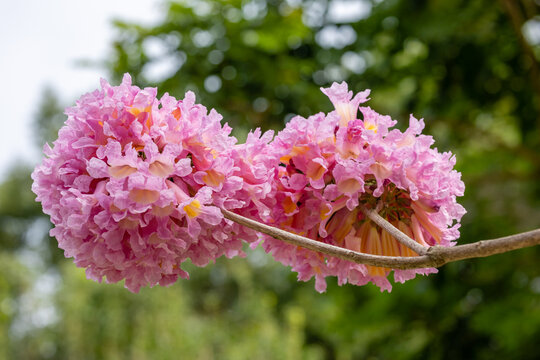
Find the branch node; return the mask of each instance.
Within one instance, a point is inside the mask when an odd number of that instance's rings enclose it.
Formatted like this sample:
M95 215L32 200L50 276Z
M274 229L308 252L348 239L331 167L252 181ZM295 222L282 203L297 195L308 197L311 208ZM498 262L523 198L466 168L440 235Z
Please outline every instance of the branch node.
M446 264L447 262L445 255L444 257L444 252L446 248L439 245L434 245L436 246L432 246L427 249L426 254L433 263L433 267L440 267Z

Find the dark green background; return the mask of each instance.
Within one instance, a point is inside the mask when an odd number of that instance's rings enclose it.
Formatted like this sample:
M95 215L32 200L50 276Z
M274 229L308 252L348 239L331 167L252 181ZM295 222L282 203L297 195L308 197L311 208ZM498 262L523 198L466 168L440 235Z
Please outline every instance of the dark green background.
M460 243L501 236L540 227L540 46L524 39L521 29L527 21L540 15L538 0L374 1L369 16L344 23L328 15L332 1L230 1L167 2L159 25L150 27L117 21L117 34L105 63L115 84L125 71L133 74L135 84L153 86L180 99L187 88L195 91L200 102L221 112L242 141L249 128L280 129L293 113L304 116L332 109L329 101L317 88L345 79L353 90L373 89L370 106L399 120L399 127L407 126L410 112L426 120L426 133L434 135L439 150L455 152L467 191L460 201L468 211L462 222ZM509 359L540 359L540 272L538 248L445 265L438 274L395 285L392 293L380 293L374 285L338 287L332 278L325 294L315 292L313 282L297 283L294 274L258 249L243 259L221 260L203 269L187 265L192 277L167 288L144 289L133 295L120 285L101 285L85 279L84 271L75 267L46 235L50 225L30 191L30 169L20 164L0 186L0 359ZM53 91L46 90L40 105L35 104L38 146L52 139L65 118ZM178 65L177 71L156 82L151 70L161 61ZM220 77L221 89L209 93L204 82L210 75ZM327 32L338 34L324 41ZM151 50L158 43L161 54Z

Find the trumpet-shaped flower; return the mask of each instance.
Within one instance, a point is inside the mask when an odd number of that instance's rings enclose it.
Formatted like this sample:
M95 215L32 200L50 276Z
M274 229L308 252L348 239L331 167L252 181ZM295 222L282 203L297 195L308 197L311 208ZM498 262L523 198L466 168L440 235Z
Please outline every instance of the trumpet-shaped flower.
M421 134L425 124L411 116L406 132L391 128L397 123L388 116L381 115L368 107L358 107L367 100L369 89L354 96L345 83L335 84L323 90L335 106L335 110L326 115L321 113L308 118L294 117L278 135L272 144L279 160L273 183L273 206L269 220L273 225L322 242L369 254L393 256L418 256L414 252L401 244L387 232L376 225L360 211L359 204L378 211L380 215L423 246L451 246L458 235L459 220L466 211L456 201L456 196L463 196L464 186L457 171L453 169L456 158L450 153L440 153L432 147L433 138ZM277 259L297 272L299 280L307 280L315 276L315 286L318 291L326 290L325 276L337 276L339 284L349 283L360 285L373 282L383 290L392 290L387 276L393 270L395 281L402 282L421 274L433 273L435 269L396 270L357 264L298 247L267 237L262 246ZM358 118L358 109L362 115Z
M246 161L236 153L247 152L254 156L257 150L246 150L249 146L265 148L270 138L252 140L249 144L237 145L229 127L221 124L221 115L196 103L194 94L189 92L179 101L166 94L160 99L156 98L157 90L153 88L141 89L132 85L130 76L126 74L120 86L112 86L102 79L101 89L82 96L73 107L66 110L68 118L52 148L45 145L46 157L33 173L33 190L55 226L51 231L67 257L73 257L77 266L86 268L87 276L97 281L116 282L125 278L125 286L136 293L142 285L167 285L188 274L180 267L187 258L202 266L222 255L233 256L241 254L242 239L256 241L255 234L225 219L217 206L247 212L254 202L269 192L264 162L257 159ZM249 170L250 180L245 186L241 174Z

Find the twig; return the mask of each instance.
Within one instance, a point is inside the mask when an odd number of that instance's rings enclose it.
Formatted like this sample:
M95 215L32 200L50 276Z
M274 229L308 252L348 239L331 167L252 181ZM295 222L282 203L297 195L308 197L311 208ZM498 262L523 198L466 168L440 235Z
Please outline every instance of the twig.
M291 244L357 263L362 264L397 269L408 269L434 267L439 267L450 262L472 258L485 257L518 249L540 244L540 229L496 239L479 241L474 243L451 247L433 246L428 248L425 255L414 257L399 257L383 256L360 253L347 249L327 244L284 231L258 222L239 215L226 210L222 210L224 217L237 223Z
M412 239L395 227L389 222L385 219L379 215L377 211L369 209L362 205L360 205L360 210L368 217L379 226L384 229L391 235L399 242L415 252L419 255L425 255L427 252L427 247L421 245L417 242Z

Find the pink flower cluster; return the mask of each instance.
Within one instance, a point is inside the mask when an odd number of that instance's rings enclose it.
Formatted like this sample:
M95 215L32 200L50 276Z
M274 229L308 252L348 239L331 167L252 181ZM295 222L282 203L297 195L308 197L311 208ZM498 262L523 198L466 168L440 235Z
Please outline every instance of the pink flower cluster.
M230 135L230 127L221 125L221 115L195 103L195 95L190 92L180 101L166 94L158 101L155 88L140 89L131 85L130 75L125 75L121 86L113 87L103 80L102 89L83 95L74 108L67 109L68 119L53 147L45 146L46 157L33 173L33 190L55 226L51 231L67 257L73 257L77 266L84 267L89 278L100 282L104 276L109 283L125 279L125 286L136 293L142 285L167 285L188 274L180 267L187 258L200 267L223 255L230 257L241 254L242 240L250 242L257 240L256 233L223 218L220 207L253 216L254 204L270 190L267 170L259 155L261 149L271 140L272 134L268 133L261 138L259 132L250 135L246 144L235 145L236 139Z
M67 112L68 118L52 148L45 145L46 157L33 173L33 190L55 226L51 231L68 257L73 257L77 266L86 268L87 276L97 281L117 282L124 279L127 289L137 292L141 286L167 285L189 276L180 266L188 259L198 266L203 266L221 256L242 255L243 240L256 246L260 239L265 250L297 272L301 281L315 277L318 292L326 289L325 276L337 276L340 284L349 283L360 285L372 282L384 290L392 289L387 278L392 270L356 264L301 248L262 235L223 218L222 208L319 241L365 253L395 256L417 256L414 252L400 244L385 231L366 218L358 208L359 204L372 208L420 244L450 246L458 236L459 219L466 212L455 200L465 191L459 173L454 170L455 158L449 153L441 153L432 148L433 138L421 134L423 122L412 117L405 133L393 128L395 121L361 105L368 100L369 90L353 96L344 82L323 90L336 108L329 114L320 113L306 119L295 116L273 141L273 132L252 131L244 144L237 144L227 125L221 125L221 115L196 103L194 94L189 92L179 101L167 94L157 100L157 89L132 87L130 75L125 75L121 86L113 87L103 80L101 89L85 95ZM394 270L394 280L401 282L436 269ZM359 108L363 119L357 118Z
M426 246L437 245L450 246L459 235L457 223L465 212L462 206L456 203L456 196L463 196L464 186L457 171L453 170L456 158L450 153L440 153L431 147L433 140L430 136L420 135L425 123L411 116L408 130L404 132L391 128L397 123L388 116L380 115L368 107L360 107L362 119L357 118L360 103L368 101L369 91L362 92L353 97L346 84L334 83L331 88L321 89L332 101L335 110L328 114L319 113L306 119L298 116L292 119L270 145L279 158L272 197L266 199L267 205L272 211L269 221L278 227L326 243L369 254L395 256L417 256L414 252L398 243L390 234L365 217L358 207L359 203L378 211L382 216L419 243ZM392 269L361 265L321 254L267 237L262 244L265 250L298 273L299 280L316 279L316 289L321 292L326 289L325 276L337 276L340 285L348 282L357 285L373 282L383 290L392 290L387 277ZM394 270L394 281L403 282L420 274L432 273L437 269L417 269L413 270Z

